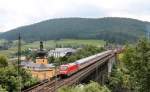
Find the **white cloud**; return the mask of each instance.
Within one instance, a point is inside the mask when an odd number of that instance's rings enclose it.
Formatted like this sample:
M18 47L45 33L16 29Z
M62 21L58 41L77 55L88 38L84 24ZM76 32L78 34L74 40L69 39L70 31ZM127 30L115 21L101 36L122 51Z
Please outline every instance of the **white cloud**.
M44 20L53 18L68 17L107 17L111 16L116 17L126 17L135 18L147 21L150 21L150 5L149 7L150 1L148 0L0 0L0 31L6 31L14 28L17 27L34 23Z

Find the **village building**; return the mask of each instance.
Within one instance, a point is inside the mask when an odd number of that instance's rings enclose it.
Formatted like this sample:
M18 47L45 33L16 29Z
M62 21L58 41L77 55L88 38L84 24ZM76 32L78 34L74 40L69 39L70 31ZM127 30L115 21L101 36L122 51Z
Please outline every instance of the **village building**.
M40 42L40 48L41 49L37 50L35 63L33 61L29 60L25 60L21 62L21 66L26 69L29 69L31 72L33 77L35 77L41 80L48 79L54 76L55 74L55 66L53 64L49 64L48 61L47 55L47 51L43 49L43 42Z
M70 55L76 52L76 50L72 48L55 48L54 50L50 50L48 53L49 58L51 56L58 58L59 57L63 57L67 55Z

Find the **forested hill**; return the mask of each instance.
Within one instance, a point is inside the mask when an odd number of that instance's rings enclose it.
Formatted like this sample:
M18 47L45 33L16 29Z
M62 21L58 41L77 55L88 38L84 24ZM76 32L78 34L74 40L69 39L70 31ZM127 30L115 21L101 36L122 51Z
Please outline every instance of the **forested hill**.
M2 34L0 34L0 38L3 38L9 40L16 40L19 32L21 33L23 39L27 41L43 40L58 39L72 38L79 39L102 39L107 40L113 42L119 42L119 43L128 41L129 42L133 42L137 39L143 36L145 36L145 33L148 28L147 25L150 24L150 23L137 20L133 19L125 18L113 18L109 17L111 18L68 18L52 19L37 23L30 25L17 28L9 31Z

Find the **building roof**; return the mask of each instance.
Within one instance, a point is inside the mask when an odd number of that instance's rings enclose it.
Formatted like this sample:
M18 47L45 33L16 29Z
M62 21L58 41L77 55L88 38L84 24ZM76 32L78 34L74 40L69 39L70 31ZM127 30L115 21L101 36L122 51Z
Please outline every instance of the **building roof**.
M54 50L50 50L50 52L75 52L75 49L69 48L55 48Z
M21 64L21 66L25 68L29 68L33 70L47 70L51 68L52 68L56 67L52 64L38 64L31 61L22 61Z

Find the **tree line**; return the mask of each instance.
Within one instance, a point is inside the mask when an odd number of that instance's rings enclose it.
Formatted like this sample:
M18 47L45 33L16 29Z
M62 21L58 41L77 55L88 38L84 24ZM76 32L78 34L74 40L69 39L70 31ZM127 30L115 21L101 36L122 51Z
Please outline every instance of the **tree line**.
M147 39L140 39L136 44L128 45L126 46L124 51L123 54L120 55L120 60L116 66L114 66L111 76L109 79L108 87L113 91L111 92L150 92L150 41Z
M21 33L22 38L27 42L37 41L42 40L49 40L68 39L99 39L112 42L120 43L122 44L128 42L128 41L133 43L142 36L145 36L146 31L147 33L147 29L146 25L150 25L150 23L137 20L128 18L108 18L110 17L106 18L95 19L89 18L66 18L54 19L45 21L27 26L17 28L7 32L0 34L0 38L6 39L9 40L17 40L18 34ZM36 35L35 33L36 31Z

